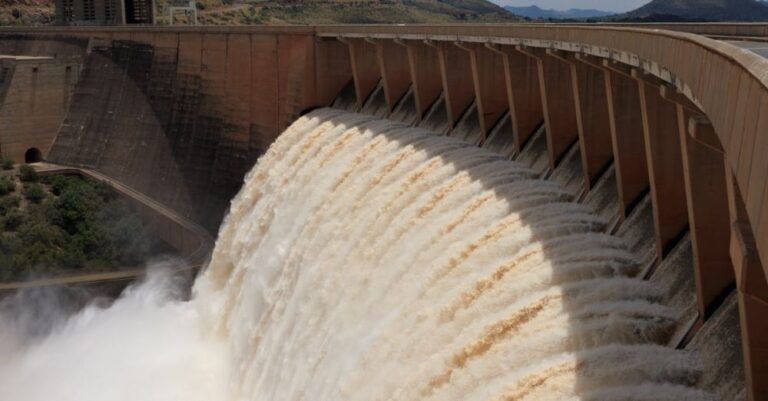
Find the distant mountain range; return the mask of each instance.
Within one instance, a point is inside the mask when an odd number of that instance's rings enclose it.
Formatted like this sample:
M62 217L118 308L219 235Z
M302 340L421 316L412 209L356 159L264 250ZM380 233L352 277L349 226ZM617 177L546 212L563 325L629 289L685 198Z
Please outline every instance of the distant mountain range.
M768 2L755 0L654 0L649 3L633 11L617 14L600 10L584 9L573 9L565 11L547 9L543 9L537 6L521 7L505 6L506 10L514 14L532 19L597 19L603 21L626 22L659 22L714 21L768 21Z
M535 19L580 19L610 16L616 13L599 10L591 9L570 9L565 11L550 9L543 9L534 5L535 6L523 7L505 6L504 8L508 11L519 16Z
M640 22L687 21L768 21L768 5L764 2L753 0L653 0L652 2L633 11L615 16L611 20Z

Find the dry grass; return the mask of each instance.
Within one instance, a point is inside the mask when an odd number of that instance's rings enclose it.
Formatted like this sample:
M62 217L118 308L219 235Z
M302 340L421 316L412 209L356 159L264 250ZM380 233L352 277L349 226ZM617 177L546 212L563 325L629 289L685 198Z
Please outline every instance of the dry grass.
M0 0L0 26L5 25L42 25L52 23L54 18L54 4L52 0Z

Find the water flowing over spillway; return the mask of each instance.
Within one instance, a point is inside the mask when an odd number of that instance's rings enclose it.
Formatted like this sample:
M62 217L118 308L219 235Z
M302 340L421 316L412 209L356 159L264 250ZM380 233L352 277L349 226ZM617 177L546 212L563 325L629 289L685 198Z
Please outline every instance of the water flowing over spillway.
M662 293L649 282L635 278L641 267L620 239L604 234L604 223L556 184L538 179L531 170L480 148L391 122L324 108L300 118L273 145L247 177L219 234L210 266L196 281L192 301L182 301L169 274L151 274L147 282L131 289L108 308L92 305L43 338L27 338L24 319L6 319L0 302L0 401L183 401L206 400L271 401L480 400L709 401L715 398L695 388L703 369L697 355L664 347L676 325L677 313L658 303Z
M487 151L395 123L323 108L298 119L271 147L248 176L221 229L210 267L196 283L194 304L205 327L229 345L230 387L236 400L676 400L712 400L710 396L694 388L702 369L695 355L663 347L675 323L676 313L657 303L660 293L647 282L637 279L638 264L619 239L603 234L603 223L586 208L570 202L568 194L555 184L537 179L532 171Z

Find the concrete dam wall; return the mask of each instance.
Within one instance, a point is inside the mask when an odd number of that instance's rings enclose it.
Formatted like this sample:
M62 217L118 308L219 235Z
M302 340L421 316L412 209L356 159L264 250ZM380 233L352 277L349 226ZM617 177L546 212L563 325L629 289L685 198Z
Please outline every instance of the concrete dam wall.
M151 28L140 32L125 28L91 28L0 31L1 51L21 56L64 56L80 60L76 84L64 80L65 75L50 75L51 85L72 90L66 109L60 112L61 128L47 131L53 146L43 157L54 162L93 169L135 189L214 230L247 171L286 126L309 109L332 104L335 108L389 119L463 140L517 161L567 189L571 201L589 206L607 223L599 231L622 237L640 261L639 276L665 288L664 302L681 313L668 346L698 350L705 354L705 388L725 399L766 400L766 328L762 323L768 311L767 260L768 250L768 117L768 61L715 40L691 34L624 27L592 27L559 25L465 26L388 26L200 28ZM21 89L40 83L14 74L7 81Z
M0 54L47 57L63 57L76 63L75 68L81 70L75 85L60 76L40 77L41 84L48 88L68 88L72 102L52 117L54 123L43 126L44 145L27 142L28 147L38 147L51 162L95 169L144 193L213 230L217 228L229 201L240 186L243 176L281 131L304 110L316 104L315 38L311 35L288 32L284 34L203 34L190 32L182 34L115 35L111 38L54 38L38 40L12 35L0 36ZM22 160L26 148L4 144L2 154ZM30 83L18 73L11 77L18 91L31 90ZM2 120L18 129L24 122ZM29 118L39 119L39 113L28 113Z
M55 40L31 40L23 35L4 35L0 41L0 141L2 156L21 162L48 154L56 138L62 122L68 111L72 92L78 81L88 40L74 38L59 38ZM30 150L34 150L29 155L25 154Z

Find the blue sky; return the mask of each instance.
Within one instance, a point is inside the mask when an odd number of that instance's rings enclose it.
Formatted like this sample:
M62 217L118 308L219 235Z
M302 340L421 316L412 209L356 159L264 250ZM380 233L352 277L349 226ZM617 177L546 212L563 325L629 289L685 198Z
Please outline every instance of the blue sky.
M632 10L651 1L649 0L490 0L503 6L507 5L516 6L525 6L536 5L542 8L548 8L562 10L573 8L585 8L598 9L608 11L622 12Z

